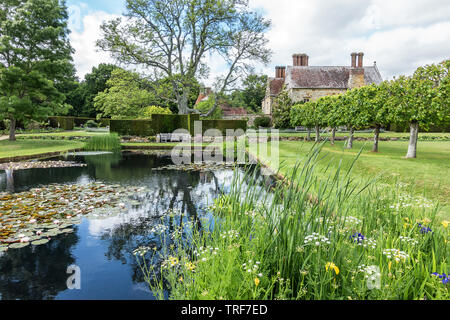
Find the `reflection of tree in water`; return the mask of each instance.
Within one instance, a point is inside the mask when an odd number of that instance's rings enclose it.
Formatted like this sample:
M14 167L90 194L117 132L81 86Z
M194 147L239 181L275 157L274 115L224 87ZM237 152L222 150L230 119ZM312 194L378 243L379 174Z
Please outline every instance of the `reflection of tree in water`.
M54 299L58 293L67 289L66 281L70 274L67 274L67 267L76 261L71 254L71 249L79 240L75 229L73 233L61 235L53 238L46 244L35 246L29 246L19 249L11 249L5 252L0 258L0 294L2 299L9 300L19 299L28 300L35 300Z
M172 241L170 235L176 226L181 227L186 223L192 221L195 228L202 228L198 213L198 207L202 202L203 197L207 193L211 195L218 194L220 191L217 179L213 173L188 172L176 171L156 172L157 182L150 187L155 188L146 197L140 210L146 213L143 217L135 218L114 227L103 234L101 239L108 242L108 249L106 253L107 259L115 259L129 264L132 270L132 281L137 282L144 282L144 277L133 254L133 250L141 246L156 247L158 252L163 251L163 246L168 247ZM150 230L157 224L165 224L168 228L163 237L163 242L159 235L150 234ZM165 214L170 210L182 212L183 216L169 216ZM157 262L156 255L151 263ZM200 193L201 187L207 188Z

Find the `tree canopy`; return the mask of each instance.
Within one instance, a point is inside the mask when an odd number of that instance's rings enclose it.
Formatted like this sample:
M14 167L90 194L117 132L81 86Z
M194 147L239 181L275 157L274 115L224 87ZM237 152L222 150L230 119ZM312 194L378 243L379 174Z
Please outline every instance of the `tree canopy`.
M119 62L145 69L147 76L151 78L150 85L161 79L167 79L170 85L165 92L151 86L156 95L177 105L179 113L184 114L195 111L188 105L190 93L195 85L194 79L202 79L208 77L207 55L212 54L223 59L229 70L223 77L217 78L215 87L216 95L222 96L230 86L235 85L251 68L253 63L258 62L267 63L271 52L265 48L267 41L264 34L270 26L270 22L248 9L248 0L177 0L173 1L151 0L126 0L126 16L106 22L102 25L103 37L96 43L100 48L111 53ZM217 104L207 113L213 113ZM175 97L171 98L170 92L174 93Z
M55 112L62 113L67 112L70 106L64 103L66 97L56 87L66 80L67 75L73 75L73 66L71 62L71 55L73 51L68 39L67 17L67 10L63 2L56 0L29 0L25 1L5 0L0 5L0 116L10 120L10 139L15 141L15 127L17 119L24 122L34 119L44 119Z

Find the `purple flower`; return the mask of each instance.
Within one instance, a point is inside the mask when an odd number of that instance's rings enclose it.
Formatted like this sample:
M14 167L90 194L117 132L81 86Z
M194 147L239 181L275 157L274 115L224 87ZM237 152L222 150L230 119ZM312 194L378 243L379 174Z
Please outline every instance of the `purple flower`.
M449 281L449 275L448 275L444 273L442 275L437 273L432 273L432 275L436 276L440 279L442 279L442 282L445 286Z
M427 233L432 232L432 231L429 227L425 226L424 226L420 223L418 223L418 227L420 228L420 233L424 234Z
M356 234L350 236L349 239L354 241L352 242L362 243L365 238L365 236L360 233L354 233Z

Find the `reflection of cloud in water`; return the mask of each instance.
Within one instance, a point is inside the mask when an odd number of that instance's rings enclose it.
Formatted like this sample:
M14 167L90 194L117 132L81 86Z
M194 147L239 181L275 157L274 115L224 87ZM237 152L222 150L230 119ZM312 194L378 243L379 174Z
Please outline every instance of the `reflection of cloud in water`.
M181 211L183 207L183 202L185 201L184 192L188 192L192 198L192 201L198 209L199 208L212 204L214 198L219 194L223 187L228 188L231 184L233 176L233 172L229 170L215 171L214 175L210 173L201 173L200 183L193 188L183 189L177 189L178 183L172 183L173 190L161 189L157 183L153 184L153 189L147 194L139 208L126 209L122 212L116 215L100 219L89 218L89 233L93 236L99 237L109 230L113 230L121 225L133 222L143 218L155 217L155 221L170 208L169 204L173 198L177 200L173 204L173 208ZM185 206L183 214L186 213L187 208Z
M136 283L132 285L133 290L137 291L141 291L152 294L152 292L149 286L146 282L138 282L140 283Z

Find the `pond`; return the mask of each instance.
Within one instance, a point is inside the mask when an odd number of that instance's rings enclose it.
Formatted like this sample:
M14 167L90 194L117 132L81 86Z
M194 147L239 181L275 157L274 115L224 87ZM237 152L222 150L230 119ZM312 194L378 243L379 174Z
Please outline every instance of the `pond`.
M133 190L138 187L146 190L137 195L113 215L83 217L80 222L72 226L73 232L54 234L47 243L39 245L28 245L22 248L6 250L0 253L0 299L122 299L154 299L133 254L133 250L140 246L150 246L162 250L163 245L160 237L153 232L156 226L166 225L170 229L172 225L190 222L201 228L204 221L213 222L213 217L208 211L208 206L212 204L214 198L227 191L231 186L234 170L230 167L213 166L205 169L179 170L170 166L172 162L169 154L151 154L130 152L119 154L70 155L45 160L66 160L87 164L87 166L56 168L35 168L24 170L0 171L0 193L5 191L16 194L53 185L63 185L80 186L95 183L120 186L124 190ZM77 266L80 277L79 288L68 288L68 279L74 270L68 270L68 266ZM46 188L40 191L46 197Z

